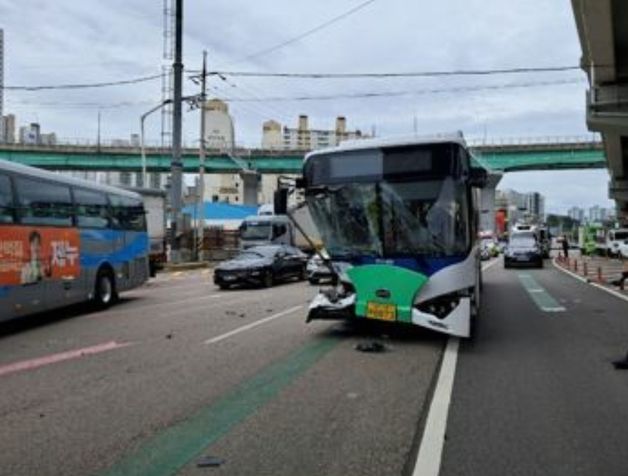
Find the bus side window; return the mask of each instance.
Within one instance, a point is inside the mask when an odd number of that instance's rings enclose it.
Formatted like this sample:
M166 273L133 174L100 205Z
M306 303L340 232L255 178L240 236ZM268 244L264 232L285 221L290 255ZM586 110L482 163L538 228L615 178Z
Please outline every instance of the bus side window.
M79 227L104 229L109 226L108 202L105 194L97 192L80 189L74 189L75 208L77 217L77 226Z
M72 226L73 210L73 206L69 186L42 181L22 178L15 178L19 203L20 213L20 220L22 224L61 226Z
M0 175L0 223L12 223L15 221L14 210L11 182L9 177L4 175Z
M115 228L133 231L146 231L146 222L144 206L142 200L123 196L113 195L109 195L109 199L111 204L111 216Z

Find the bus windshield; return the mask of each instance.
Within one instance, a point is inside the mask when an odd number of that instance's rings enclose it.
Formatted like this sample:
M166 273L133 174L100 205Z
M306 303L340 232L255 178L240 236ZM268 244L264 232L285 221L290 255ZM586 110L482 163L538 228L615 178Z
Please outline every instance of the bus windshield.
M468 252L469 244L468 204L465 185L449 177L438 180L419 180L392 182L384 180L373 183L350 183L312 189L306 198L313 218L332 258L341 258L350 255L373 255L379 257L388 257L413 255L446 256L462 255Z

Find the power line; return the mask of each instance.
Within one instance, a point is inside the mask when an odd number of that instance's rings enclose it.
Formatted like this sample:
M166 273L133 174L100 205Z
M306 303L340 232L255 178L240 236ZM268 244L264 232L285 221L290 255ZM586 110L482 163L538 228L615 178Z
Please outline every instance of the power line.
M577 71L581 70L580 66L558 66L554 67L524 67L514 68L492 69L460 70L438 71L404 72L362 73L307 73L273 72L235 71L208 71L208 75L240 77L259 77L282 78L309 79L345 79L368 78L397 78L420 77L463 76L484 76L506 74L514 74L537 73L560 72Z
M375 2L377 0L368 0L352 8L337 16L330 19L325 22L306 31L294 37L267 48L262 49L248 55L237 61L230 63L231 64L236 64L250 60L258 57L263 56L289 45L299 41L353 14L364 8L370 4Z
M333 94L313 96L276 97L256 98L247 98L237 97L224 99L225 101L234 102L285 101L319 101L339 99L357 99L406 96L449 93L500 90L546 86L584 83L582 79L571 79L567 80L545 81L521 83L512 83L499 85L483 86L466 86L450 88L430 89L408 91L374 92Z
M26 86L3 86L2 89L7 90L31 91L52 90L62 90L85 89L98 88L134 84L146 82L161 78L161 75L152 75L150 76L146 76L124 80L94 83L72 84L50 85Z

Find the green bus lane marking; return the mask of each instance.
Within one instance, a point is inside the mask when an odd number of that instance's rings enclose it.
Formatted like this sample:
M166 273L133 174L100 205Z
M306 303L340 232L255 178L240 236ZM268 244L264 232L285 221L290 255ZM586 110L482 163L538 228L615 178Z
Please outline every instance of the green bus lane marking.
M522 273L518 273L518 277L524 288L528 293L532 299L543 312L562 312L566 311L566 308L560 305L530 274Z
M324 338L308 344L284 359L269 366L214 403L202 409L196 414L188 419L165 430L151 438L135 451L122 459L100 474L110 476L134 475L157 476L173 475L214 443L224 436L233 428L275 397L294 380L310 368L338 344L341 340L332 338Z

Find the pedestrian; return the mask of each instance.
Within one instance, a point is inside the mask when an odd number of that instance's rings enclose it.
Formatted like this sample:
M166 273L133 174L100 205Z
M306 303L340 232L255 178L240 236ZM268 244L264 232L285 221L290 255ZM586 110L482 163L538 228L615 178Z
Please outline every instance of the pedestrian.
M622 260L623 264L623 269L620 278L611 283L617 286L622 290L624 290L625 286L625 282L628 278L628 260Z
M566 235L563 235L562 238L562 246L564 258L567 259L569 256L569 243Z

